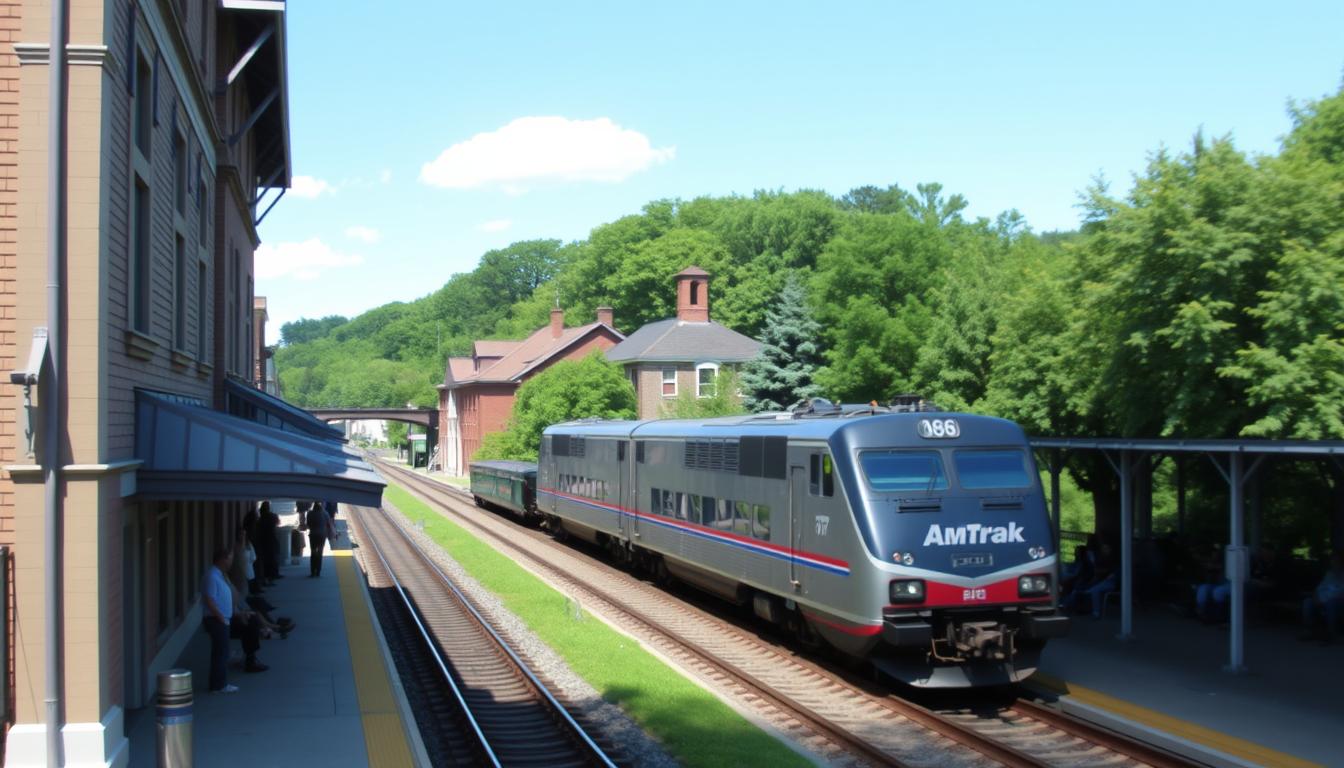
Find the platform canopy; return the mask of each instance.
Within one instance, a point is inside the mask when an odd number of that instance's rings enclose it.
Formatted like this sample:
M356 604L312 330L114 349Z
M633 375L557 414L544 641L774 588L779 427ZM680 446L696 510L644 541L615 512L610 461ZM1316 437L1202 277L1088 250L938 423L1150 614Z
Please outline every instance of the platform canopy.
M1030 437L1032 449L1050 451L1050 459L1047 466L1051 476L1051 509L1057 546L1060 526L1059 475L1063 468L1061 452L1085 450L1101 452L1118 476L1120 487L1120 537L1121 560L1120 581L1121 624L1120 639L1133 638L1134 506L1133 485L1140 461L1149 456L1186 454L1207 456L1229 485L1229 540L1225 548L1225 576L1230 586L1229 607L1229 672L1245 673L1244 643L1246 586L1250 572L1250 550L1245 541L1244 496L1247 484L1268 456L1303 460L1331 460L1344 470L1344 441L1306 440L1117 438L1063 437Z
M189 398L145 390L136 390L136 457L145 463L137 472L137 497L149 499L206 500L322 499L362 506L380 506L384 482L355 450L333 440L323 440L214 411Z
M323 440L345 441L345 436L342 430L314 417L311 413L284 400L230 377L225 383L226 411L231 415L279 429Z

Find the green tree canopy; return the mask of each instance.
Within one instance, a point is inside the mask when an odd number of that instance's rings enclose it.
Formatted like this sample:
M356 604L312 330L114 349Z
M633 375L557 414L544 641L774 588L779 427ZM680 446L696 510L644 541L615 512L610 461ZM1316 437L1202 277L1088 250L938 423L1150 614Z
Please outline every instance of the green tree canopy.
M807 306L804 285L796 273L790 272L776 301L768 312L761 338L762 348L758 356L744 365L740 376L744 407L751 412L785 410L801 400L819 396L822 390L815 380L816 373L823 360L821 353L821 327Z
M542 431L550 425L581 418L624 419L633 418L636 412L635 391L618 366L607 361L600 351L595 351L581 360L559 362L525 382L519 389L506 429L502 432L487 435L474 458L536 460Z

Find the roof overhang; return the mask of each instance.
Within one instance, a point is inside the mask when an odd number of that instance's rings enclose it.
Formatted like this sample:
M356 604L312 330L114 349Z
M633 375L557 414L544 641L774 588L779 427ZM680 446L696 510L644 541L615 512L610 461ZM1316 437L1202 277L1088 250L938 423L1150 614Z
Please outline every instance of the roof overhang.
M284 431L296 433L317 439L345 442L344 431L314 417L311 413L273 395L231 378L225 380L226 411L231 415Z
M137 471L136 496L143 499L202 500L323 499L363 506L380 506L384 482L356 451L341 444L275 428L207 408L190 399L137 389L135 455L143 464Z
M240 50L245 50L257 40L268 26L275 25L270 38L242 73L250 101L255 107L275 91L277 95L273 104L265 110L251 130L261 137L256 143L257 152L255 173L267 189L286 189L291 185L292 177L288 98L286 4L283 0L218 0L221 12L229 14L230 26Z

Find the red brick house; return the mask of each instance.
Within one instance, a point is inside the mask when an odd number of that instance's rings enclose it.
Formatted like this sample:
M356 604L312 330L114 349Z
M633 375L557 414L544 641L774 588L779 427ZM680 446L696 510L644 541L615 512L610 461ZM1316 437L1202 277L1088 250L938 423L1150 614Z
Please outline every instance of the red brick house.
M600 307L595 322L574 328L564 328L563 309L552 309L550 324L520 341L479 340L474 343L471 357L448 358L443 385L439 385L440 435L438 451L446 474L458 476L466 474L467 467L485 435L503 430L511 412L518 387L525 381L559 361L581 359L595 349L608 350L625 338L612 324L612 309Z

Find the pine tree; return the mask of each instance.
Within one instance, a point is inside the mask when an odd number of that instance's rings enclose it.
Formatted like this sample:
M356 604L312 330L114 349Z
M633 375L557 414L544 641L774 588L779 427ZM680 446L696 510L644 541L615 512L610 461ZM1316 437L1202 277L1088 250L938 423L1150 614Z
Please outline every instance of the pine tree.
M819 344L821 328L808 309L802 284L795 273L790 273L774 307L768 311L762 339L762 348L758 356L744 365L740 376L745 407L754 412L786 409L803 399L819 396L821 389L814 379L814 375L822 360Z

